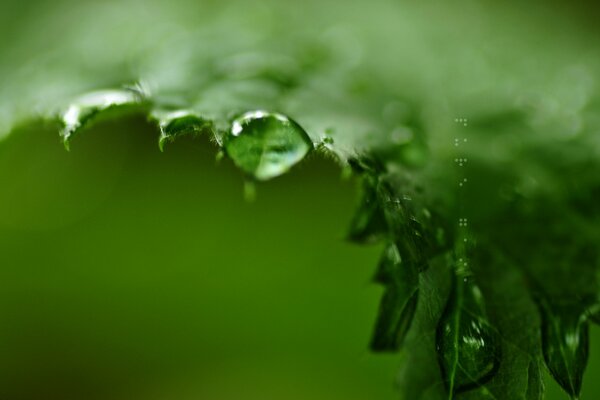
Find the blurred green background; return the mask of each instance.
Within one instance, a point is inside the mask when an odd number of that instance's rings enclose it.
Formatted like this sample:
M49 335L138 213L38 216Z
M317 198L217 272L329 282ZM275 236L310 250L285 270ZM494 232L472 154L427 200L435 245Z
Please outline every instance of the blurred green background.
M380 247L364 248L344 242L343 237L354 207L354 185L340 180L340 167L320 159L308 161L292 174L258 187L258 200L250 204L243 199L241 175L228 161L216 167L214 147L205 141L181 140L162 153L157 150L155 130L141 121L100 124L67 153L53 131L32 128L12 135L0 148L0 252L1 256L0 399L337 399L394 398L393 380L401 357L371 355L367 348L381 290L369 283Z

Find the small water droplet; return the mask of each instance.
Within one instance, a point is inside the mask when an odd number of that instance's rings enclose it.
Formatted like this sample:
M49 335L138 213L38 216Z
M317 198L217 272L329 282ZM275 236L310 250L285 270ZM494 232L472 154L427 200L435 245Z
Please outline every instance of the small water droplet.
M313 148L312 142L307 134L296 122L281 114L259 111L253 111L244 114L234 120L229 133L225 136L223 145L227 154L240 169L259 180L267 180L285 173L294 165L303 159L306 154Z
M542 348L546 364L552 376L572 398L579 398L583 376L587 363L589 348L589 326L586 313L579 303L573 303L553 304L548 298L538 293L536 299L542 318Z
M66 148L69 149L70 142L73 136L87 127L101 116L106 114L111 111L125 113L139 110L145 103L145 94L133 87L123 89L107 90L91 92L84 95L72 102L68 107L65 112L61 114L60 119L63 126L60 133Z
M159 144L159 149L163 152L165 143L173 142L176 138L188 134L196 135L206 131L211 132L212 130L212 126L210 122L201 118L192 111L184 110L179 110L163 113L155 113L152 118L157 121L160 129Z
M470 276L460 278L455 276L450 296L443 314L438 324L436 341L438 348L438 359L445 383L451 398L457 393L478 387L490 379L496 372L499 366L500 358L500 345L497 336L491 327L487 319L483 297L480 290Z
M398 351L409 329L414 316L418 300L419 274L417 267L403 261L398 248L395 243L389 243L382 256L374 280L384 285L386 289L380 305L379 313L371 343L371 350L376 351Z

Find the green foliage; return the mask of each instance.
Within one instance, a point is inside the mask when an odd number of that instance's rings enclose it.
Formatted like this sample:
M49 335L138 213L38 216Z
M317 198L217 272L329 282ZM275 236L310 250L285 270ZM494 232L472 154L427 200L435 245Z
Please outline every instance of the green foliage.
M130 19L139 9L135 2L94 7L68 2L48 5L28 21L41 29L34 30L25 23L22 46L35 50L49 26L57 46L53 51L40 51L29 67L14 68L28 57L6 48L2 73L12 79L0 92L0 114L11 127L16 119L37 116L59 122L65 145L98 120L131 113L144 115L158 127L160 148L185 134L207 134L247 176L261 181L276 177L300 162L312 148L352 170L362 183L363 197L350 228L349 239L360 243L387 242L374 280L386 287L371 346L375 351L403 351L407 360L401 372L400 390L408 399L538 399L543 397L542 361L556 380L573 398L579 395L588 352L588 318L598 304L600 194L600 97L591 87L599 77L599 51L582 43L597 33L564 15L532 2L524 15L514 14L517 5L478 8L466 2L467 13L455 4L419 7L381 1L359 9L339 4L266 2L259 5L206 6L199 20L191 17L192 4L175 7L149 2L143 18ZM64 8L79 16L58 34ZM518 30L499 40L506 26L528 26L530 31ZM468 159L467 178L457 170L457 157ZM457 225L468 214L470 235L465 236ZM448 28L465 27L465 38L449 36ZM534 48L541 69L527 62ZM467 252L463 244L468 240L477 244ZM459 264L468 257L467 275ZM513 44L508 52L504 40Z

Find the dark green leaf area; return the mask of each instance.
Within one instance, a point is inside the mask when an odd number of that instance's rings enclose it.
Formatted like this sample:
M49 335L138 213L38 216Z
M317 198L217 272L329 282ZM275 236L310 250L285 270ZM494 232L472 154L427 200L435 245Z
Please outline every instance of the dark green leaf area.
M426 232L421 222L422 220L416 211L417 206L415 204L411 193L415 190L408 189L406 184L401 184L382 179L377 188L378 196L391 236L396 243L403 258L409 263L416 265L421 272L427 268L429 259L432 255L431 246L431 242L432 238Z
M573 302L558 304L554 304L546 298L538 297L537 300L542 318L542 349L546 364L552 376L569 395L574 399L578 398L581 390L583 375L587 364L589 348L589 325L585 311L580 303Z
M374 280L385 286L385 292L381 302L378 316L371 344L371 350L381 352L399 350L412 322L418 302L419 282L419 272L415 265L403 260L396 244L392 242L387 245L381 258Z
M491 327L487 318L483 297L479 288L470 277L456 277L444 312L438 324L436 339L436 345L438 353L438 359L446 387L451 399L457 393L478 387L493 377L499 367L501 355L500 344L495 331Z
M388 229L383 210L378 200L375 186L374 179L365 178L363 181L362 197L359 205L352 219L348 235L348 239L353 242L363 244L376 242L387 234Z

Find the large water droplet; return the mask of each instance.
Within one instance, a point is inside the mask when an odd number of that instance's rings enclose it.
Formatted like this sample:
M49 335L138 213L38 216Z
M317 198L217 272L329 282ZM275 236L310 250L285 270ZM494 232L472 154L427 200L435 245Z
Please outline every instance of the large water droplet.
M546 364L551 374L564 390L573 398L578 398L581 388L584 371L587 363L589 347L589 324L587 320L587 316L580 303L572 303L554 304L546 298L538 295L536 298L542 318L542 348Z
M264 111L252 111L244 114L233 121L230 131L225 137L223 145L227 154L239 168L259 180L267 180L287 172L290 168L301 160L313 147L312 141L304 130L294 121L283 115Z
M483 298L480 290L470 277L455 276L450 296L443 314L438 324L436 341L439 361L445 383L451 398L457 393L480 386L490 379L496 372L499 366L500 358L500 345L496 334L488 322Z
M380 261L374 280L384 285L386 289L380 305L379 313L371 345L373 351L397 351L400 347L413 319L418 300L419 282L419 272L416 266L403 262L397 245L391 242L386 248Z
M60 116L60 120L63 126L60 133L66 147L69 148L70 141L74 135L87 127L101 116L116 115L123 113L133 112L141 109L145 102L145 97L142 91L135 88L126 88L124 89L107 90L92 92L87 94L79 98L70 104L66 111Z

